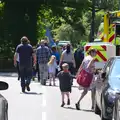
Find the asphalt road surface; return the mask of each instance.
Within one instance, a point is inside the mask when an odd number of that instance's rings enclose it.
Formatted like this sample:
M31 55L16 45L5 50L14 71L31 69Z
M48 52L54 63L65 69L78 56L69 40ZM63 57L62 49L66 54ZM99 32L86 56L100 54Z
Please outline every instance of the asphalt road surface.
M37 82L32 82L30 86L31 87L31 91L25 94L24 94L21 92L20 83L17 79L17 77L15 73L0 73L0 80L2 81L6 81L9 85L9 89L5 91L0 91L3 96L8 100L9 108L9 120L100 120L100 118L99 116L94 114L95 113L91 111L91 104L90 91L87 95L81 102L81 110L79 111L75 109L75 103L78 99L79 96L81 92L77 87L74 87L77 85L74 81L74 85L76 85L72 88L71 99L71 104L72 105L68 106L66 104L64 108L60 107L61 103L61 96L58 85L58 81L57 80L57 85L56 87L46 86L42 86L36 81Z

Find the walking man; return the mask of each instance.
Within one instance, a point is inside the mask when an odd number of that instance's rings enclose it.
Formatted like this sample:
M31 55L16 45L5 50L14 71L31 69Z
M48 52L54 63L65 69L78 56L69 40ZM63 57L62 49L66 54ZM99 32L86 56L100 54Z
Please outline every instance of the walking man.
M24 36L24 37L21 38L21 44L17 46L16 51L14 57L14 65L16 65L16 61L18 60L16 60L19 53L19 57L20 63L19 61L20 70L21 84L22 92L25 92L25 88L27 88L27 91L30 91L30 87L29 86L31 81L32 75L32 56L33 58L33 63L35 67L36 61L36 57L33 51L33 50L32 46L27 42L29 42L28 38Z
M42 85L46 85L46 81L48 78L48 65L47 64L49 60L50 56L50 51L48 47L46 46L45 45L45 41L43 40L41 40L41 44L40 45L37 49L37 55L39 67L40 75L41 83Z

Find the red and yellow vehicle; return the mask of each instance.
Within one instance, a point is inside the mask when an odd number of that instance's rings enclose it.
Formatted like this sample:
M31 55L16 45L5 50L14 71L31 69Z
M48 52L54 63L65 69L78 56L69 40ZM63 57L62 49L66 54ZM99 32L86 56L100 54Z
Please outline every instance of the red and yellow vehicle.
M105 22L101 23L101 24L99 28L97 38L101 40L99 42L94 41L93 43L87 43L84 48L85 52L85 55L87 55L87 51L88 53L89 49L94 48L97 50L97 56L95 58L97 64L96 65L97 68L102 68L104 64L102 63L104 63L111 57L118 55L120 55L120 11L117 11L113 12L106 12L104 15L104 19L103 21Z

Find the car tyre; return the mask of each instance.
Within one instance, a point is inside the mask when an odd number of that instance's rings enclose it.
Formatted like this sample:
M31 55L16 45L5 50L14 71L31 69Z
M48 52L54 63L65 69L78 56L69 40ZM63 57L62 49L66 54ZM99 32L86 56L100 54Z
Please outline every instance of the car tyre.
M96 114L101 115L101 111L98 106L96 102L95 107L95 111L94 109L95 113Z
M104 118L102 112L101 113L101 120L110 120L112 119L108 119Z

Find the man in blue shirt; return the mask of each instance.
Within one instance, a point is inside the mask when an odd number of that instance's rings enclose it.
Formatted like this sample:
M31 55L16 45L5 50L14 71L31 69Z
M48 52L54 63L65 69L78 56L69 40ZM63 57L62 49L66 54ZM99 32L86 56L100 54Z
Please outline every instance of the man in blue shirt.
M36 57L33 51L33 50L32 46L27 42L29 42L27 36L26 38L25 36L21 38L21 44L18 45L16 49L16 51L14 57L14 65L16 65L16 59L19 53L19 57L20 63L19 61L20 70L21 82L22 92L25 92L25 88L27 88L28 91L30 91L30 87L29 86L31 81L32 75L32 56L33 58L33 63L35 67L36 61Z
M49 60L51 53L50 55L50 51L48 47L46 46L45 45L45 41L43 40L41 40L41 45L38 47L36 52L38 60L40 75L41 83L42 85L46 85L46 81L48 78L48 65L47 64Z

